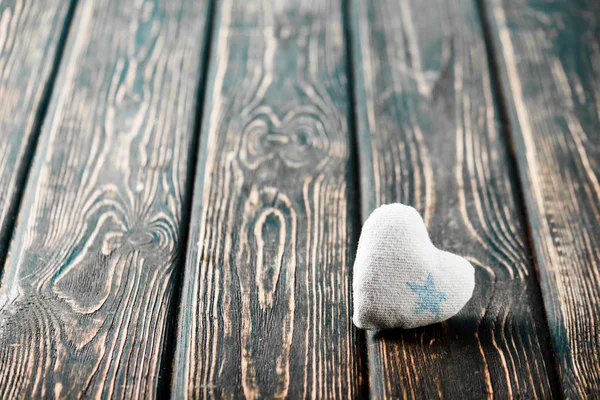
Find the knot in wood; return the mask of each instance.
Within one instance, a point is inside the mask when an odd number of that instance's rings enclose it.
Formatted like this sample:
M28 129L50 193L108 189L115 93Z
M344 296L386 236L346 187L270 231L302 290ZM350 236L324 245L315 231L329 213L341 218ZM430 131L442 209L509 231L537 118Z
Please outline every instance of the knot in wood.
M151 232L143 231L137 231L130 235L128 239L131 244L136 247L148 246L154 242L154 237Z
M314 106L298 106L297 108L287 113L281 119L270 108L266 111L262 110L260 114L256 114L243 129L243 144L240 154L240 159L249 169L256 169L261 164L269 160L279 160L287 167L296 169L309 165L318 166L330 157L331 143L327 133L326 120Z

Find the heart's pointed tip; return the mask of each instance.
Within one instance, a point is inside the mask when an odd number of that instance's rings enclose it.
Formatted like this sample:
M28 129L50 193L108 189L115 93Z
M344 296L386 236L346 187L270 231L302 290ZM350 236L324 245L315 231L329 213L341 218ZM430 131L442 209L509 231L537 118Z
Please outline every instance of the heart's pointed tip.
M352 320L353 324L359 329L368 329L370 328L366 326L356 312L355 312L353 317Z
M365 312L360 306L354 306L354 312L352 320L353 324L358 328L368 330L378 329L378 327L369 321L369 313Z

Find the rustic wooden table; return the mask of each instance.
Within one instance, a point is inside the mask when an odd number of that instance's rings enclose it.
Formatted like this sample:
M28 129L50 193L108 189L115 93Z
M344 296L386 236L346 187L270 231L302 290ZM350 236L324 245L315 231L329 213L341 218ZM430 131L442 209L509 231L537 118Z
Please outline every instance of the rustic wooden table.
M353 398L594 398L600 395L600 3L591 0L221 0L0 0L0 398L144 397ZM376 206L397 201L415 206L423 214L436 246L465 256L476 266L476 291L467 306L448 322L409 331L361 332L352 325L351 275L360 224Z

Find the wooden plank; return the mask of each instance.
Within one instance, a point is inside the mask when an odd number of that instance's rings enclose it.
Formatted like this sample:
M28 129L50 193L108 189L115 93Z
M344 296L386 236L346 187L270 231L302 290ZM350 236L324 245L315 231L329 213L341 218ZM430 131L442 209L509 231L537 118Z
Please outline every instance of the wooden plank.
M395 202L413 205L423 214L433 242L440 248L467 257L476 268L476 288L472 299L457 316L444 323L413 330L398 330L369 333L368 350L371 395L376 398L550 398L557 389L542 302L517 201L517 190L495 100L478 11L471 0L421 2L416 0L382 1L352 0L353 51L359 149L361 164L363 219L378 205Z
M532 237L562 388L566 398L591 398L600 395L600 304L598 291L600 278L600 85L600 3L592 1L575 2L564 0L550 2L489 0L486 9L498 63L502 90L508 110L508 117L521 180Z
M176 265L182 232L182 220L194 133L196 94L200 79L207 3L203 1L154 1L83 0L78 3L56 87L44 125L0 290L0 398L66 397L153 398L161 384L159 373L163 362Z
M69 14L69 1L42 0L30 2L11 0L0 1L0 244L0 275L5 257L6 248L9 241L22 188L39 128L39 123L42 118L62 46L62 36L67 29Z
M279 1L225 0L218 8L207 96L193 206L189 248L186 263L173 389L174 397L242 397L253 398L358 397L363 386L360 350L363 343L351 321L350 270L355 244L352 171L349 125L350 112L346 56L340 0Z

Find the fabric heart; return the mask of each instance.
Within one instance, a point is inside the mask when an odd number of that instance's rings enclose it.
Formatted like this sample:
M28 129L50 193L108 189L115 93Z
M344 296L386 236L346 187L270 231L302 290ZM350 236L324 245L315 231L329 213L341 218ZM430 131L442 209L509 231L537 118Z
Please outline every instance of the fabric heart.
M382 206L375 210L366 221L361 232L353 273L354 310L353 323L362 329L411 328L432 324L448 319L460 311L472 296L475 283L473 266L464 258L438 249L432 244L422 218L414 208L397 203Z

